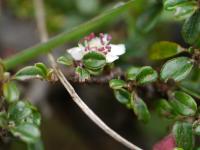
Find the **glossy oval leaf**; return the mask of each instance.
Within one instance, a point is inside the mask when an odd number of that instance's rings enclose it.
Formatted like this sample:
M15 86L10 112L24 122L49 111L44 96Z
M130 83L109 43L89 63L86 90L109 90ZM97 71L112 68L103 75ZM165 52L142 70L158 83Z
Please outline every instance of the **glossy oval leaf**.
M200 86L199 82L195 81L183 81L179 84L178 85L181 89L182 90L187 93L199 99L200 99Z
M157 104L157 109L159 114L170 118L174 118L176 115L176 113L174 109L168 101L164 99L160 99L158 103Z
M174 12L174 16L178 18L179 19L184 19L190 17L195 11L198 7L198 5L196 1L194 0L164 0L164 6L165 10L172 11Z
M47 66L43 63L36 63L35 66L36 68L40 69L43 74L44 77L46 77L48 73L49 70Z
M193 67L193 62L190 58L184 57L177 57L179 58L175 58L168 61L164 64L161 70L161 74L160 75L162 80L166 81L165 82L169 79L172 79L176 81L180 81L184 79L191 71Z
M71 55L69 55L68 53L66 54L65 55L58 58L57 61L60 65L61 64L68 66L71 66L73 63L73 57L72 59Z
M183 48L178 44L173 42L165 41L160 41L162 42L158 42L152 45L152 48L151 46L149 55L150 59L154 60L158 60L168 58L176 55L186 50Z
M84 55L83 59L83 63L86 68L94 70L92 69L99 69L103 68L106 64L106 59L104 55L103 54L92 51L93 52L88 52L88 53Z
M109 84L110 88L114 89L118 89L122 88L126 86L126 82L123 80L117 79L113 79L109 81Z
M182 29L182 35L185 41L190 44L193 45L198 46L199 48L200 44L200 10L197 10L191 17L184 22Z
M20 92L17 86L14 82L10 81L11 82L4 83L3 86L3 94L5 98L5 100L9 103L15 102L15 101L19 100Z
M174 14L177 19L186 19L192 15L193 15L194 12L198 9L198 5L196 1L189 1L185 3L180 5L177 7L176 8L174 11Z
M189 95L185 93L180 91L177 91L172 94L173 95L173 99L171 100L171 104L176 112L182 115L187 116L191 116L195 115L195 114L197 110L197 105L194 99Z
M38 78L36 79L41 79L45 78L45 74L41 71L42 70L34 66L29 66L27 67L26 67L20 70L15 74L14 79L20 80L25 81L23 80L33 79Z
M39 112L38 111L34 111L28 116L27 116L24 122L31 124L33 124L39 127L41 124L41 116Z
M136 77L136 80L138 84L144 84L152 82L157 80L158 76L157 72L151 67L149 66L144 66L146 67L142 67L140 70L140 71Z
M114 93L115 97L120 103L125 104L129 104L131 100L131 93L128 91L124 89L116 89L118 90L114 90Z
M12 103L13 104L9 105L8 112L8 116L9 120L11 120L15 122L17 124L19 124L25 121L25 118L26 120L28 116L29 117L32 113L32 108L30 108L30 107L26 102L20 101L16 101L18 102Z
M165 9L167 10L171 10L175 9L178 5L183 4L189 1L187 0L163 0L163 4Z
M130 67L126 72L126 76L127 80L136 80L136 77L140 71L140 68L142 67L138 67L132 66L134 67Z
M36 125L25 123L27 124L21 124L15 127L10 128L11 133L15 136L18 137L23 141L27 143L35 143L40 137L40 132L37 126L34 126Z
M133 100L130 102L132 102L132 106L135 114L137 115L138 119L139 120L144 122L144 123L148 122L150 118L150 114L146 104L142 99L134 94L133 96Z
M194 138L192 128L192 124L188 122L181 122L179 121L175 123L173 127L172 132L176 140L177 147L183 148L185 150L192 150L194 145Z

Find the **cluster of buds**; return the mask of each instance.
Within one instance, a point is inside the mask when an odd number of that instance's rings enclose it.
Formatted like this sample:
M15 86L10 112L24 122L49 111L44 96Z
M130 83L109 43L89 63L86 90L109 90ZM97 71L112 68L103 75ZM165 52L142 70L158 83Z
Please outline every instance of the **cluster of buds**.
M125 53L125 45L123 44L110 44L111 39L112 39L111 35L107 34L100 33L98 37L93 33L91 33L91 34L85 37L78 43L78 47L75 47L67 50L68 53L72 56L75 61L81 61L81 60L86 53L93 51L98 52L104 55L107 63L111 63L119 58L119 56Z

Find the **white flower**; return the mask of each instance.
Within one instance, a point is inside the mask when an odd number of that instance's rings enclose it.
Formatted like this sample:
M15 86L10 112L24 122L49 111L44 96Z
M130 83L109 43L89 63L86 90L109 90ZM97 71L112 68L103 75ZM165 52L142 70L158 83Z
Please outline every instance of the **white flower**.
M83 49L79 47L75 47L70 49L69 48L68 52L73 58L74 60L79 61L82 59L85 53L84 49Z
M109 44L111 40L111 36L107 34L100 34L100 37L96 37L93 33L88 36L84 38L84 40L83 44L78 43L78 47L75 47L67 50L68 53L72 56L74 60L79 61L82 59L85 54L91 51L95 51L101 53L106 56L106 61L107 63L111 63L119 58L119 56L125 53L125 45L123 44Z
M101 48L102 46L102 44L100 38L96 37L94 38L90 41L88 41L88 45L92 48L93 47Z
M114 45L115 44L110 44L111 47L110 52L109 51L106 55L106 59L107 63L111 63L119 58L119 56L125 53L125 45L124 44L120 44Z

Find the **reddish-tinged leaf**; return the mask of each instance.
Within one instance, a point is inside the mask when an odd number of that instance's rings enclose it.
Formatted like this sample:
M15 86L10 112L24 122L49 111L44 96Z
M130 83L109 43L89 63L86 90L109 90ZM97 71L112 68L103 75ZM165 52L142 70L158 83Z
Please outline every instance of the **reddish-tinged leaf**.
M176 146L175 140L172 134L169 135L165 137L160 141L156 143L153 147L153 150L173 150Z

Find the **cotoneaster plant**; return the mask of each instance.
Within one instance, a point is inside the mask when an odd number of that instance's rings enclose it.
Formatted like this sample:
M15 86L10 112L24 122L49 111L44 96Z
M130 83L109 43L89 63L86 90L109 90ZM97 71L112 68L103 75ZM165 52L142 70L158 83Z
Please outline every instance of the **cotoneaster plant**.
M46 65L43 63L37 63L31 66L27 66L21 69L11 76L5 69L10 69L43 53L48 52L54 48L76 38L77 35L85 34L93 30L99 25L111 19L130 7L135 2L131 1L117 7L69 32L61 34L50 40L40 44L32 48L27 49L12 57L2 61L0 68L1 101L0 125L2 129L25 142L32 148L37 143L41 140L39 128L40 124L40 115L36 108L27 101L21 100L19 92L15 82L36 79L52 82L60 81L64 86L76 103L90 119L112 137L123 144L130 149L140 150L141 149L123 138L118 134L112 130L93 113L81 99L68 81L68 75L62 72L57 63L64 65L64 67L71 67L75 76L69 79L73 82L78 78L78 83L96 82L97 83L104 82L113 90L113 94L118 102L119 102L127 108L134 112L138 119L146 124L151 118L151 110L146 102L148 98L155 99L154 107L162 117L172 120L173 124L169 129L169 134L161 141L156 144L153 148L155 150L160 150L164 149L169 150L189 150L198 149L195 144L196 137L200 135L200 108L197 101L200 97L200 92L199 88L200 76L199 70L200 62L200 10L199 6L200 2L196 0L156 0L150 9L141 14L136 22L136 26L144 35L153 29L158 22L162 13L171 13L171 16L183 21L182 30L182 37L189 46L185 48L175 42L167 41L160 41L153 44L149 49L149 58L153 61L160 61L159 66L147 65L143 66L135 65L123 68L118 67L119 71L114 73L116 67L113 63L126 53L126 46L123 44L111 44L111 35L101 33L97 37L93 32L78 42L77 46L66 50L66 52L55 61L54 57L50 54L48 54L51 66ZM151 93L151 96L146 96L146 93Z

